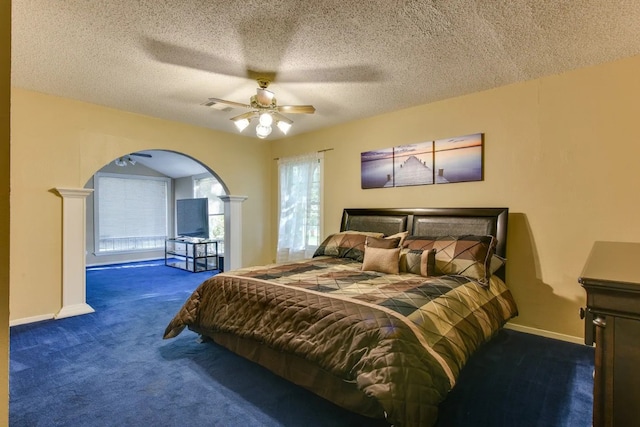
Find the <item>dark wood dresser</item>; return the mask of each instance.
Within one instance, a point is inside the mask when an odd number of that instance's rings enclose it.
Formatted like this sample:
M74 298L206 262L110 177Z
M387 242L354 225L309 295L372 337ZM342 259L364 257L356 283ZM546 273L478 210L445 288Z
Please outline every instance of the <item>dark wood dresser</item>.
M640 427L640 243L606 242L595 242L587 261L579 281L587 292L587 309L581 313L585 320L585 343L591 346L595 342L595 365L593 423L593 427Z

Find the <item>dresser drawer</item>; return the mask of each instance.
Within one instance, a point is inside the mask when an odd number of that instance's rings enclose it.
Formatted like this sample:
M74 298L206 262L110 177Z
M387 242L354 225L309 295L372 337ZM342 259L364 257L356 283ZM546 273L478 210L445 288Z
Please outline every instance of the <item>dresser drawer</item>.
M631 292L614 288L604 288L591 286L587 283L582 283L587 292L587 308L593 313L610 313L627 316L640 319L640 292Z

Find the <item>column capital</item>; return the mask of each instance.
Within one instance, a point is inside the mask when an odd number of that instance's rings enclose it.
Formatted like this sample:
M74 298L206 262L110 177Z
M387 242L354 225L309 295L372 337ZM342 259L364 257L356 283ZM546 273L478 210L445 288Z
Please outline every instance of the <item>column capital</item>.
M93 193L94 189L76 188L63 188L59 187L53 189L57 194L64 198L85 198Z
M249 197L247 196L242 196L226 195L218 196L218 198L222 200L224 202L243 202Z

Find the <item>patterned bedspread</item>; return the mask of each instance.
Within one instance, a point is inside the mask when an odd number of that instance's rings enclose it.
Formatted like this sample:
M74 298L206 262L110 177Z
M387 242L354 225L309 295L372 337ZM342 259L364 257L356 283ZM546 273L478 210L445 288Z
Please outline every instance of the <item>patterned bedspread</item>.
M311 361L332 374L354 383L368 396L373 396L383 407L389 422L397 426L432 426L437 418L437 407L454 385L459 372L471 354L518 312L510 292L499 278L493 276L488 287L481 287L471 279L461 276L424 277L409 273L393 275L361 270L361 263L349 259L324 256L298 262L240 269L212 277L198 287L166 328L164 338L175 337L186 327L198 332L217 331L236 334L266 344L279 351L289 352Z

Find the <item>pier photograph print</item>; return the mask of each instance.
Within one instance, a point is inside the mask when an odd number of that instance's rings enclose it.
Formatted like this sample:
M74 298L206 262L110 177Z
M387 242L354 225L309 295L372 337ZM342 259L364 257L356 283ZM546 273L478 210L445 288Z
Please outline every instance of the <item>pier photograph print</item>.
M411 144L399 145L394 147L370 151L361 153L361 189L439 184L476 181L483 181L483 155L484 135L479 133L469 135Z

